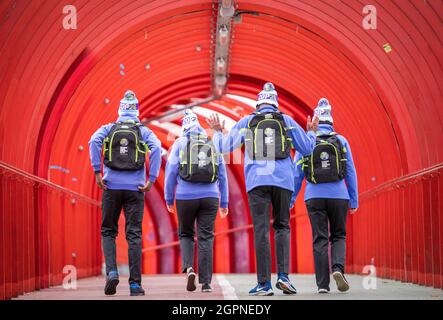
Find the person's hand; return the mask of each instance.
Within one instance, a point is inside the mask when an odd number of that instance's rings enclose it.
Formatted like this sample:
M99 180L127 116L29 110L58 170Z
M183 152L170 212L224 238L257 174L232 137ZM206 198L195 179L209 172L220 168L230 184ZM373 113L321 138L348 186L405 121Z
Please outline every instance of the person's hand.
M167 205L167 208L168 212L172 213L170 214L175 214L176 212L174 205Z
M358 208L351 208L350 210L350 214L355 214L357 212Z
M220 216L222 219L226 217L228 215L229 211L229 209L227 208L220 208Z
M318 118L317 114L315 114L311 122L311 116L308 116L307 121L307 131L311 131L316 132L318 129L319 122L319 118Z
M149 181L143 186L139 186L138 189L142 192L149 192L153 184L151 181Z
M225 120L224 120L221 122L219 117L217 113L216 115L215 113L210 115L209 119L206 119L206 121L212 130L223 132L225 125Z
M96 180L96 182L100 189L105 190L107 189L107 187L104 181L101 173L97 173L95 174Z

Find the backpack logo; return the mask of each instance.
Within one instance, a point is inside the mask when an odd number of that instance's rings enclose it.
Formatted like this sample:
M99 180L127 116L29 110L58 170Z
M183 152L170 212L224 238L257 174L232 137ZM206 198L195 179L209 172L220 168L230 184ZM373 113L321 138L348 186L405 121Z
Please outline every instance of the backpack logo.
M266 128L264 131L265 137L265 144L273 144L274 142L274 137L273 139L274 134L274 130L270 128Z
M322 169L328 169L330 167L329 154L326 152L321 152L320 156Z
M128 147L124 146L126 147L122 147L121 145L120 150L120 155L128 155Z
M120 155L124 155L124 156L128 155L128 147L127 147L129 142L128 141L126 138L122 138L120 141Z
M201 151L200 153L199 151L198 158L198 166L199 168L203 167L207 165L207 154L205 152Z

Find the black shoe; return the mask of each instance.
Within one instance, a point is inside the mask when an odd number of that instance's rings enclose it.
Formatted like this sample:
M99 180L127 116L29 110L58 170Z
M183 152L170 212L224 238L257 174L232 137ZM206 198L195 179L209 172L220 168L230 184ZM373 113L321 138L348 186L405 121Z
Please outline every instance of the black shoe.
M212 290L211 286L207 283L203 284L202 288L202 292L207 293L213 292L212 291Z
M193 269L194 268L188 268L187 275L187 285L186 289L189 291L195 291L196 289L195 278L196 280L196 275Z
M318 288L318 291L316 291L320 294L327 294L331 291L329 289L325 288Z
M145 291L139 284L133 283L131 284L130 285L130 296L143 296L145 295Z
M116 294L116 288L119 283L119 276L117 272L115 271L110 271L106 279L106 282L104 290L105 295L112 295Z
M349 290L349 284L343 274L339 271L335 271L332 275L335 281L336 281L337 287L340 292L345 292Z

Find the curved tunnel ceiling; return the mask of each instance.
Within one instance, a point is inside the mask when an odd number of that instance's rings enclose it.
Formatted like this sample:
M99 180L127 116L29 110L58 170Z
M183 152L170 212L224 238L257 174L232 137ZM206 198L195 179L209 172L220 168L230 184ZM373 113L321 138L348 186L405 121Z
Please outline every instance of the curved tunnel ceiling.
M48 165L57 165L70 170L69 176L58 172L51 173L51 180L94 198L98 197L89 163L87 148L88 139L98 126L116 120L118 101L128 87L135 91L141 102L141 118L148 118L161 114L168 105L210 96L211 34L213 12L212 1L190 0L186 1L72 1L78 12L78 30L66 30L62 28L64 2L2 1L0 5L0 125L0 159L48 179ZM309 0L297 1L237 1L240 17L235 20L229 68L230 75L227 93L253 99L265 81L275 82L282 110L292 115L301 125L320 97L327 96L333 107L336 130L348 137L356 160L361 192L370 189L385 181L443 161L443 108L439 105L442 100L443 74L442 69L443 5L442 1L372 1L377 9L377 30L365 30L362 26L362 3L358 1ZM217 105L233 110L238 105L240 112L227 112L234 121L238 120L249 108L240 102L225 97L201 107L222 111ZM165 150L173 143L165 129L154 124L150 127L159 135ZM11 144L8 132L17 132L17 139ZM385 43L393 47L390 53L383 49ZM239 185L243 187L242 175L232 175L238 178Z

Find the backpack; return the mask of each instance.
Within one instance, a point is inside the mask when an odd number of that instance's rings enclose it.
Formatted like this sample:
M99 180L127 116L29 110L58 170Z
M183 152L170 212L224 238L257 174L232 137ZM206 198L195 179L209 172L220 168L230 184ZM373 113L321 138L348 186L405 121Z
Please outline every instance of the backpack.
M128 121L126 122L115 122L106 138L104 139L103 150L104 165L114 170L125 171L133 171L143 169L145 162L145 155L149 150L147 146L144 142L141 135L140 127L143 126L140 122Z
M302 169L308 181L315 184L319 183L332 182L338 181L344 179L346 175L346 149L343 145L335 132L332 132L328 134L317 135L316 144L311 155L302 158L297 164L302 164Z
M200 135L196 136L190 136L185 147L180 152L179 156L180 160L179 171L179 176L184 180L190 182L195 182L210 183L215 182L218 178L218 167L217 154L213 143L207 136Z
M286 126L282 112L273 112L265 113L255 112L248 124L248 130L246 138L246 142L249 142L246 149L247 149L249 157L254 160L269 160L284 159L290 156L290 151L292 146L291 141L286 131Z

